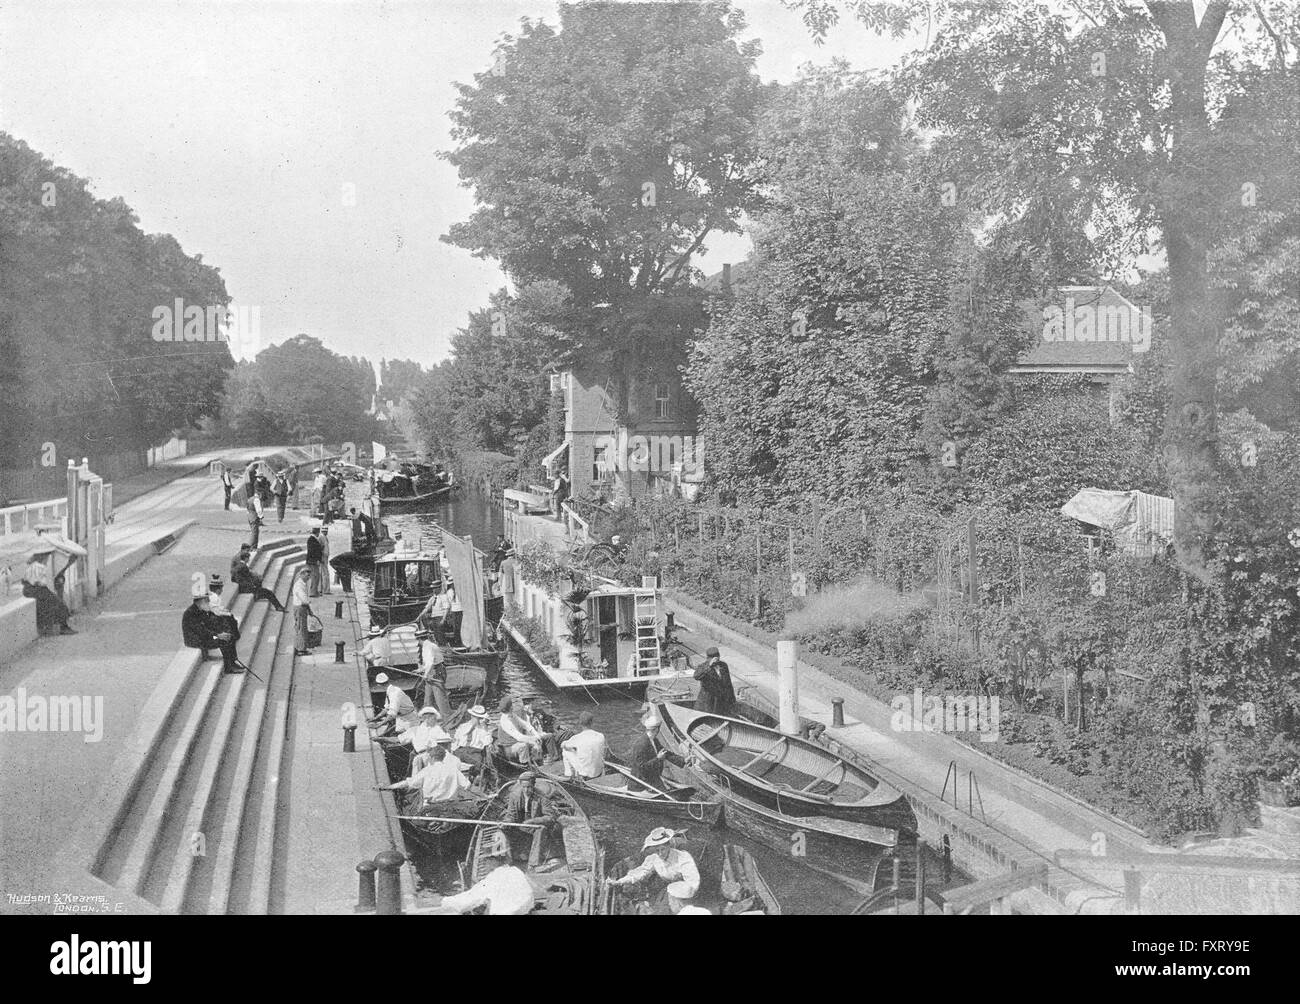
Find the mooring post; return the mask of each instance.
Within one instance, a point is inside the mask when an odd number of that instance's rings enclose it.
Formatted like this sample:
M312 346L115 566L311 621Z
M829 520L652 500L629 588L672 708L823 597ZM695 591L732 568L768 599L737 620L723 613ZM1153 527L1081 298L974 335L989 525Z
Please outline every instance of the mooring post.
M355 707L349 703L344 706L342 716L343 738L343 753L356 753L355 739L357 726Z
M376 909L376 883L375 874L377 867L373 861L362 861L355 867L358 874L358 911L367 911Z
M376 856L374 863L378 870L377 897L377 915L396 915L401 913L400 869L405 860L404 855L397 851L389 849Z
M843 710L844 698L834 698L832 701L832 727L839 728L844 727L844 719Z
M777 662L780 717L779 726L782 732L792 735L798 735L800 731L797 667L798 659L798 643L794 640L779 640L777 644Z
M342 600L340 600L335 602L335 618L340 620L343 616L343 608L344 604Z
M335 663L344 663L345 659L344 655L345 649L345 642L341 640L336 643Z

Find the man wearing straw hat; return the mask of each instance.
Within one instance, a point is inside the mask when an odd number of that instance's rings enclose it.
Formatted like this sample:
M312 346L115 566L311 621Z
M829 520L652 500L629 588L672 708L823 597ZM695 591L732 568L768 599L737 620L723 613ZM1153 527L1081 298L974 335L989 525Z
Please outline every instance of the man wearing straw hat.
M308 644L308 625L311 612L309 602L310 596L308 586L310 570L305 567L296 572L291 591L291 598L295 621L295 655L303 656L310 654L311 650Z
M675 846L677 834L672 829L660 827L653 830L645 839L642 850L649 853L642 864L631 869L623 877L607 880L607 884L618 887L638 884L652 876L665 883L670 912L676 914L697 895L700 884L700 874L693 856L688 852Z
M382 667L387 666L390 655L389 646L385 636L384 629L377 626L373 626L368 629L365 642L359 651L368 666Z
M486 751L496 740L488 719L486 709L481 705L475 705L468 710L468 720L458 727L453 738L453 750L458 759L467 764L481 768L487 756Z
M248 668L238 659L234 636L210 610L211 597L206 584L199 582L194 587L192 593L193 601L182 614L181 625L184 644L188 647L200 649L206 660L208 650L215 648L220 650L223 660L223 668L226 673L239 674Z
M484 857L492 866L492 870L481 880L465 892L435 900L435 906L443 908L438 912L454 911L462 914L486 905L488 915L528 915L533 908L535 897L534 889L527 875L512 864L510 847L503 833L498 830L484 837Z
M425 706L418 712L419 721L416 726L401 733L397 738L398 743L411 746L414 754L412 762L412 774L416 773L428 763L428 753L441 741L451 742L451 738L440 724L441 714L434 706Z
M384 728L386 733L389 725L396 733L400 734L416 727L419 723L414 704L402 689L392 682L386 673L380 673L375 678L375 682L381 685L386 685L386 702L384 708L369 723L371 728Z
M418 811L425 812L436 808L441 803L460 801L460 793L469 787L469 783L454 761L448 760L446 750L439 745L430 750L428 763L409 778L392 784L376 786L381 790L412 790L422 792L422 802Z

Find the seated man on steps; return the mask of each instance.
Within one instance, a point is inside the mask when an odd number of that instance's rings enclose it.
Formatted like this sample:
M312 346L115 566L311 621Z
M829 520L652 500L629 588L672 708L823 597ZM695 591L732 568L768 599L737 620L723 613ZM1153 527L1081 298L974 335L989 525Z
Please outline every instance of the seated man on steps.
M243 673L247 668L238 658L233 635L210 610L210 595L206 585L200 584L194 590L192 604L186 608L182 616L182 632L184 644L188 647L201 649L204 659L209 658L208 650L216 648L221 651L225 673Z
M252 593L255 602L260 599L268 600L277 611L284 612L285 608L272 591L264 587L262 577L253 572L248 562L251 554L251 547L245 543L231 563L231 581L235 583L239 593Z

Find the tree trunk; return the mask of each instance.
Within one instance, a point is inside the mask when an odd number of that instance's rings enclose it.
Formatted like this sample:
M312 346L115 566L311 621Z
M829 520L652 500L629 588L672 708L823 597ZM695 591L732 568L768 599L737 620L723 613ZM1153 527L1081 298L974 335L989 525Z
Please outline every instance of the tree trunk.
M1217 299L1207 286L1207 254L1214 194L1205 166L1213 140L1206 118L1204 90L1207 59L1225 12L1222 4L1212 4L1197 27L1190 4L1152 4L1150 9L1166 38L1165 62L1171 86L1171 134L1173 142L1168 171L1160 181L1159 208L1168 261L1171 295L1171 398L1164 431L1164 455L1176 502L1174 540L1179 562L1201 581L1207 581L1203 540L1213 525L1219 492L1216 399L1217 347L1222 322Z

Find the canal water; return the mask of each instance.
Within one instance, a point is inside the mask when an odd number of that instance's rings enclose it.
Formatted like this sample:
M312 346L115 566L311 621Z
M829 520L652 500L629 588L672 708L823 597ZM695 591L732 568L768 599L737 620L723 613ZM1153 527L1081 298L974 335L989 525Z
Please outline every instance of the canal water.
M639 854L644 838L657 825L687 829L688 839L741 845L750 851L786 914L844 914L862 898L852 890L803 864L789 854L783 854L732 831L689 827L682 821L584 799L582 805L600 836L608 866L630 855ZM581 711L592 710L595 728L605 734L610 748L624 755L637 736L643 702L613 689L589 696L585 691L556 690L522 653L512 648L502 675L502 690L515 696L534 695L563 725L574 726ZM502 511L477 492L467 491L430 514L384 516L391 535L401 532L404 540L435 542L442 527L460 536L471 536L479 549L490 551L503 526ZM411 841L408 846L426 889L447 892L457 876L456 862L440 860ZM349 506L358 504L366 486L348 484ZM364 598L364 576L357 584L358 599ZM720 853L709 853L708 860L720 860Z

